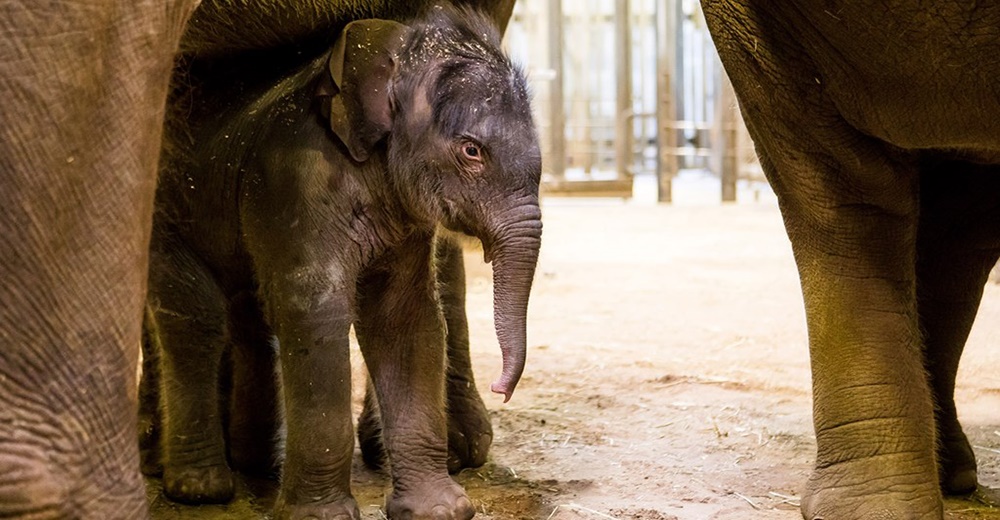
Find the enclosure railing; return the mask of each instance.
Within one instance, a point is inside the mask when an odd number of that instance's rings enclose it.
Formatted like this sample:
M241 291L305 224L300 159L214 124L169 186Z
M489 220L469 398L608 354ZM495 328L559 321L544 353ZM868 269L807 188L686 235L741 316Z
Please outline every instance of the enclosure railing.
M518 0L506 40L514 56L527 66L534 90L544 163L543 192L547 194L630 197L634 176L655 174L659 180L659 201L671 201L671 181L681 168L711 169L723 179L722 200L735 200L736 179L746 176L760 178L749 140L738 114L733 115L735 103L701 16L697 1L691 0Z

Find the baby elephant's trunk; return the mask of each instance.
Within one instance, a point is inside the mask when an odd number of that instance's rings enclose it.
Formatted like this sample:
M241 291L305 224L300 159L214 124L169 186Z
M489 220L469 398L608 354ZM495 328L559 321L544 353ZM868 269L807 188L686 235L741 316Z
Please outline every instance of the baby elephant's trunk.
M500 219L492 242L487 245L493 264L494 290L494 315L496 332L503 357L503 368L501 376L491 385L491 391L505 395L505 402L509 400L522 374L526 356L526 318L528 301L539 252L542 227L540 211L536 201L520 206L510 211Z

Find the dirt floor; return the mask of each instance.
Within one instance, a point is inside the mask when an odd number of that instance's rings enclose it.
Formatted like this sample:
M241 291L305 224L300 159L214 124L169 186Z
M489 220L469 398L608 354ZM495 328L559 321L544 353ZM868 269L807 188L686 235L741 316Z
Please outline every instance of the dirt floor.
M546 201L542 255L530 305L528 368L510 404L484 393L493 415L495 437L490 464L458 475L480 512L477 518L499 520L717 520L798 519L798 493L807 476L815 448L810 415L810 383L804 319L796 272L777 208L772 202L733 205L647 206L614 202ZM946 519L1000 518L987 496L1000 487L1000 348L1000 286L990 283L962 365L958 393L960 413L979 460L981 482L988 488L970 499L948 501ZM490 272L477 251L468 253L469 312L476 375L482 389L499 373L500 357L493 333ZM156 518L244 519L262 517L274 499L272 483L241 483L240 499L228 506L193 508L174 505L158 494L156 481L150 483ZM356 464L354 490L365 519L381 519L386 480Z

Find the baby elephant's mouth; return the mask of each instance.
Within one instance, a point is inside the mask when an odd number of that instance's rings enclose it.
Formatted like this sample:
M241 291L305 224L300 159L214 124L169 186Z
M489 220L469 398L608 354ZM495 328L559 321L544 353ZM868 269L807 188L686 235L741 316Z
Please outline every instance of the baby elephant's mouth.
M444 204L444 217L439 228L444 230L449 233L460 235L466 238L478 239L481 243L484 257L484 262L488 264L492 262L492 250L494 241L488 233L484 232L485 226L481 225L475 225L471 219L464 218L461 212L457 211L453 205Z
M482 238L479 230L482 226L477 225L461 211L453 201L445 200L442 206L443 214L443 227L451 231L476 238Z

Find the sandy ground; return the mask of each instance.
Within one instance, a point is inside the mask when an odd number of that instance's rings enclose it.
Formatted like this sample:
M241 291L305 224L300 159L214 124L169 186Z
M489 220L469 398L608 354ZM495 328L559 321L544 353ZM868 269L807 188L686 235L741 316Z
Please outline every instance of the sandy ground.
M798 493L807 476L815 448L810 412L810 386L804 316L795 268L776 206L770 201L732 205L645 206L620 202L546 201L544 245L530 307L528 368L511 403L487 394L496 436L489 465L459 475L480 512L477 518L499 520L706 520L798 519ZM981 481L986 488L1000 488L1000 353L1000 285L989 285L959 376L958 400L963 421L979 458ZM476 375L482 388L499 373L500 357L493 334L490 273L475 250L466 256L469 273L469 313ZM271 483L241 483L240 499L229 505L197 508L174 505L160 496L154 480L150 484L156 518L242 519L263 517L274 497ZM353 486L365 519L379 519L387 481L357 464ZM1000 512L989 505L989 489L976 498L948 501L947 519L999 518Z

